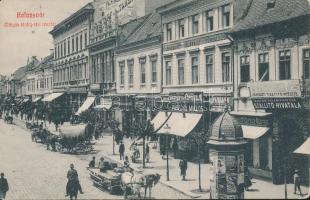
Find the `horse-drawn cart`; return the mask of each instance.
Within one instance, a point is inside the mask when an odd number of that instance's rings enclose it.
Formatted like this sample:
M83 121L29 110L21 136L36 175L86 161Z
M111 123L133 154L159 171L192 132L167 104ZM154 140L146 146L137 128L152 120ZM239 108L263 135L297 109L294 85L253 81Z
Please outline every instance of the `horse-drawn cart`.
M94 185L99 188L101 189L108 190L110 194L115 193L117 193L115 194L122 192L121 179L121 175L124 171L124 169L116 166L118 165L114 163L110 163L106 162L106 166L108 166L104 171L100 171L100 169L98 168L88 168L91 180L92 180Z

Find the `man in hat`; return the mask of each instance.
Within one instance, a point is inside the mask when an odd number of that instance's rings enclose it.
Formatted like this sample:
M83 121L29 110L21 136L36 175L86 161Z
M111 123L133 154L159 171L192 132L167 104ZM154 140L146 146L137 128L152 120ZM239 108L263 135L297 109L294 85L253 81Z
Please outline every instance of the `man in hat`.
M100 170L100 172L104 172L105 170L104 159L105 158L101 157L99 163L98 162L98 167Z
M125 146L122 141L121 142L121 143L119 147L120 159L120 160L124 160L124 158Z
M296 169L293 175L294 183L294 194L296 194L296 190L297 188L299 192L302 197L301 187L300 189L301 182L300 178L299 171Z
M89 163L89 168L94 168L95 166L95 157L94 155L92 159Z
M73 182L77 182L76 183L78 186L78 188L81 194L83 194L80 183L79 184L78 174L76 170L74 169L74 165L72 164L70 164L70 168L67 173L67 177L68 181L66 187L66 196L70 195L69 194L69 184Z
M4 178L4 173L1 173L0 184L0 199L5 199L7 191L9 190L8 182L6 178Z

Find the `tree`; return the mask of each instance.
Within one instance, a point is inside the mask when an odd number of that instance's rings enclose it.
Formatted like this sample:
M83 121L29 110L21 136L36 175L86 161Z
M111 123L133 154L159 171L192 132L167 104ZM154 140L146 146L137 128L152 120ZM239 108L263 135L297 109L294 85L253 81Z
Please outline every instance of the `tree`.
M138 136L138 140L142 138L143 140L143 168L145 168L145 141L146 137L150 137L153 133L154 135L154 127L151 123L150 120L145 121L145 120L143 121L135 121L133 124L133 125L132 129L136 132Z
M200 150L201 152L201 147L205 147L206 141L207 143L208 138L204 132L205 131L198 131L200 132L196 132L192 133L190 137L193 139L197 146L198 158L199 161L198 162L199 171L198 175L199 189L200 193L202 191L201 184L201 157Z

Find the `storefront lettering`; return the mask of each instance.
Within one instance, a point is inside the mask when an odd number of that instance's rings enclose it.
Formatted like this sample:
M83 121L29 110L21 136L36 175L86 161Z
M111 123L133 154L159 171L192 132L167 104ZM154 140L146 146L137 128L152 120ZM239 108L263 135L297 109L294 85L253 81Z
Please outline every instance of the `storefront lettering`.
M301 104L299 100L295 98L291 99L254 99L253 102L255 109L300 109L302 108Z

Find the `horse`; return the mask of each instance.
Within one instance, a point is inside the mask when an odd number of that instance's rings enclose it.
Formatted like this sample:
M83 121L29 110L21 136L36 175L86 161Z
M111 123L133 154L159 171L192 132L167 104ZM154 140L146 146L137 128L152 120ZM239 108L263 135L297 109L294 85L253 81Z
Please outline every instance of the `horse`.
M124 172L121 176L121 180L122 186L124 193L124 198L126 199L129 192L132 194L134 194L138 195L138 198L141 198L141 194L140 192L141 188L144 188L144 198L146 198L147 189L149 189L149 198L151 198L151 191L153 186L154 186L159 182L160 176L158 173L152 174L142 175L144 174L137 174L133 172Z
M71 200L75 199L76 200L78 195L79 187L79 182L77 181L69 181L68 184L68 192L70 199Z

